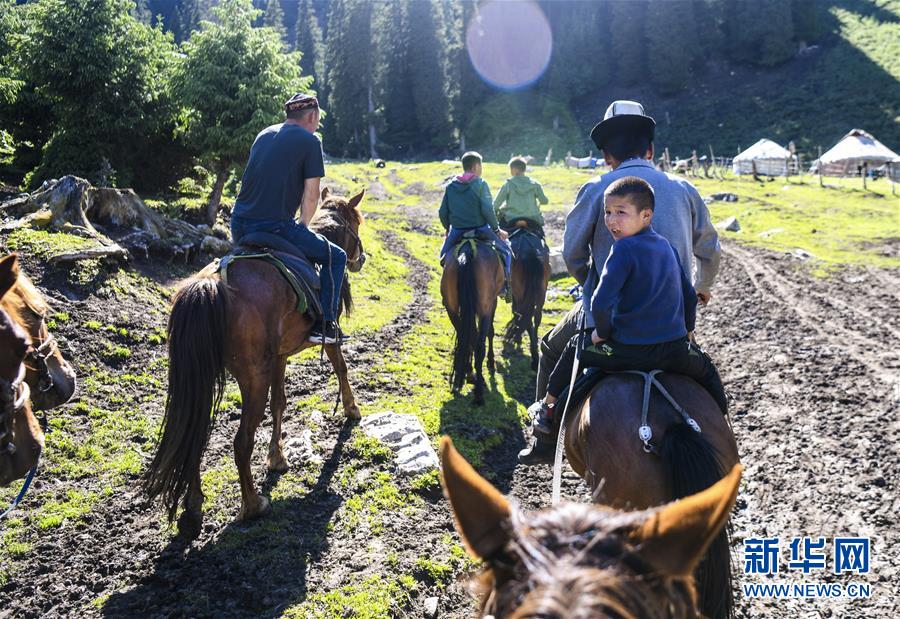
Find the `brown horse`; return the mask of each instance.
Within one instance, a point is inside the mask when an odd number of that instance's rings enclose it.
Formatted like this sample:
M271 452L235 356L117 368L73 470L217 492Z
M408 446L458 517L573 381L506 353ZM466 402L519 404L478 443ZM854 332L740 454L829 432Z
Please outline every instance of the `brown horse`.
M484 560L486 568L481 579L481 615L517 619L529 618L556 619L583 617L627 619L700 619L693 572L707 548L726 525L737 495L741 472L740 464L735 466L729 475L707 490L671 504L642 511L625 512L597 505L566 503L532 514L522 513L485 480L458 454L447 437L441 444L442 483L455 515L457 528L470 554Z
M24 273L20 272L16 282L0 301L0 307L27 332L33 345L26 362L26 381L30 388L32 405L35 410L47 410L64 404L72 398L76 389L76 375L71 365L64 360L54 337L48 328L47 324L50 308L38 290Z
M162 438L145 479L145 487L151 497L161 496L171 522L183 497L184 511L178 522L179 532L188 538L197 537L202 523L200 465L212 426L211 419L222 399L226 368L238 382L242 398L241 422L234 441L235 459L239 474L242 499L239 520L251 519L268 512L270 502L256 491L250 465L255 433L262 420L270 393L273 423L267 463L270 470L285 471L290 466L283 452L282 417L287 402L284 387L285 369L288 357L312 345L307 338L314 324L312 317L296 312L296 294L274 267L262 261L240 260L229 266L227 288L213 267L208 267L184 284L176 294L169 321L169 382ZM358 233L364 217L358 207L364 192L348 200L330 195L326 188L322 194L323 204L310 227L344 249L348 256L348 269L356 273L366 259ZM357 419L361 416L347 377L347 368L339 346L324 347L338 376L346 417ZM342 304L348 311L352 303L347 280L342 285Z
M25 476L36 464L44 444L44 435L32 412L29 399L30 389L25 379L27 358L32 349L28 334L20 328L6 310L0 309L0 487ZM0 298L5 297L15 285L19 275L17 258L14 254L0 259Z
M507 325L503 341L511 345L521 341L522 334L527 333L530 340L530 352L532 360L532 369L537 371L539 359L537 330L540 327L548 282L551 274L549 255L542 250L542 242L540 238L527 230L528 222L520 220L516 223L518 229L509 234L514 253L511 266L510 283L513 317Z
M458 249L451 248L446 257L441 283L443 304L456 332L451 384L454 392L458 392L467 378L474 382L474 403L481 406L484 402L485 383L482 369L487 348L487 367L492 374L495 369L493 342L494 331L493 322L497 304L497 297L503 285L504 275L502 266L495 252L488 243L466 241Z
M593 492L595 501L617 508L647 509L702 491L718 481L739 462L736 443L729 424L710 395L694 381L678 375L661 374L657 378L671 396L699 425L701 432L695 432L654 388L649 401L648 425L659 442L650 441L648 447L639 439L644 381L637 375L618 374L602 379L586 400L571 408L566 415L565 453L573 469L584 478ZM730 550L727 528L723 528L713 542L697 576L703 614L712 618L731 617L733 603Z

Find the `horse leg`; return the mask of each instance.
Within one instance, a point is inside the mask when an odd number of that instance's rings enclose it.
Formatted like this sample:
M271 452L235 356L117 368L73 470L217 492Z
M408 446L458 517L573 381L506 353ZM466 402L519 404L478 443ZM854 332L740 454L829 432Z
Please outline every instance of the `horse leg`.
M361 419L360 411L355 401L355 397L348 379L348 370L341 349L333 345L328 345L325 349L338 378L342 400L346 417L352 419L357 420Z
M489 331L487 335L487 344L488 348L487 355L487 366L492 376L495 372L494 343L494 334L493 315L491 315Z
M201 489L201 480L199 468L189 486L183 502L184 510L178 520L177 525L179 535L188 540L196 539L200 534L203 520L202 509L202 504L204 500L204 496Z
M290 464L283 453L282 422L283 416L286 406L285 383L285 372L287 356L281 356L276 361L272 376L271 389L271 400L270 404L273 422L267 462L269 471L283 472L288 471Z
M485 383L482 370L485 357L485 341L490 329L486 317L479 317L479 322L477 338L475 342L474 359L475 379L473 395L473 400L474 404L479 406L484 404Z
M269 500L257 493L253 479L250 462L254 444L255 433L263 418L268 394L271 372L255 371L247 377L248 385L241 384L241 389L243 402L241 422L234 441L235 461L238 470L242 499L242 504L238 520L248 520L264 514L269 510Z
M539 362L537 329L540 321L540 312L537 315L528 317L528 334L530 342L530 352L532 360L531 367L533 371L537 371Z

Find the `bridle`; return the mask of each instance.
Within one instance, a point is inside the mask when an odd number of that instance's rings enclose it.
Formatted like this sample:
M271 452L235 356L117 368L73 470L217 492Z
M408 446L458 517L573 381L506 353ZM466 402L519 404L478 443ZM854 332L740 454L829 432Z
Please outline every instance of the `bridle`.
M365 264L367 257L360 237L352 228L348 220L341 215L336 210L331 212L331 216L337 220L341 224L343 233L350 236L355 242L355 256L351 259L348 251L348 265L354 265L359 264L360 268Z
M58 352L58 344L55 337L46 326L46 315L25 303L27 309L40 318L39 326L36 339L40 341L39 345L30 349L25 358L27 364L38 373L38 390L43 394L54 388L55 383L47 362L49 358ZM42 332L46 333L46 337L40 337Z
M0 376L0 456L13 456L16 452L16 448L12 440L12 427L14 418L17 413L25 408L30 396L30 389L25 380L26 368L23 361L19 367L16 378L10 381ZM39 452L34 464L27 476L20 491L9 507L4 512L0 513L0 520L6 517L19 503L25 495L33 480L37 469L40 456Z

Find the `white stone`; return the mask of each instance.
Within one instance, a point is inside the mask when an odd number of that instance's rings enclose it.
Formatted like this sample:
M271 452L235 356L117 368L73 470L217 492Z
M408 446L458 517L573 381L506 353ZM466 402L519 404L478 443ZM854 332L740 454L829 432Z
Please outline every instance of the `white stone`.
M427 619L434 619L437 617L439 598L437 597L429 597L424 600L423 609L423 616Z
M737 232L741 229L740 225L736 217L732 216L716 224L716 228L724 229L728 231Z
M288 460L300 463L320 463L324 460L316 451L312 441L312 429L306 428L297 436L292 437L287 440L284 445L284 453Z
M394 452L399 470L404 474L415 475L439 468L439 460L418 418L411 414L400 414L388 411L364 417L360 425L364 432L384 443Z
M569 274L560 248L555 248L550 250L550 258L551 274L554 276Z

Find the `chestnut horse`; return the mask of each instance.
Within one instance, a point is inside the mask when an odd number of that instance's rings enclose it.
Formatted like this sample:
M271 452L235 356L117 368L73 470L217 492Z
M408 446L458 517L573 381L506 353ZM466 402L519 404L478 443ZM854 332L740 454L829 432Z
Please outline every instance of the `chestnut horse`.
M549 254L542 250L543 243L539 236L527 230L528 222L523 220L516 221L517 229L510 233L510 242L513 248L513 259L511 264L510 285L513 317L507 325L504 337L505 343L512 345L520 341L524 333L528 334L530 342L529 346L533 370L537 370L539 360L537 331L540 326L547 287L551 272Z
M461 244L447 252L441 283L441 293L444 306L456 333L451 383L454 392L458 392L467 378L474 383L473 397L475 405L482 405L484 400L485 383L482 370L487 350L487 367L492 374L495 370L493 343L494 330L493 324L497 303L497 297L503 285L504 276L503 267L490 244L466 239Z
M446 436L441 443L442 484L452 507L460 536L471 555L484 560L485 570L481 578L481 616L556 619L582 617L629 619L700 619L693 573L706 549L726 525L736 499L741 473L741 465L735 465L727 476L708 489L663 507L627 512L590 504L566 503L533 514L522 513L484 479L458 454Z
M654 437L646 448L638 435L641 420L644 380L638 375L616 374L599 381L587 399L567 411L565 421L565 454L572 468L586 480L597 502L623 509L648 509L702 491L718 481L739 462L736 443L728 421L710 395L691 379L675 374L660 374L656 378L679 405L699 424L700 432L694 431L656 389L651 392L647 421ZM713 619L731 616L733 603L730 548L726 526L712 542L697 575L703 614Z
M62 356L55 338L49 330L47 324L50 309L40 293L24 273L19 273L14 285L0 300L0 307L27 332L33 346L26 360L26 375L25 379L31 390L31 400L34 410L48 410L66 403L73 397L76 389L76 376L73 368Z
M178 521L179 532L190 540L198 535L202 524L200 464L212 427L212 417L221 402L227 369L238 382L242 398L241 422L234 443L235 462L239 473L242 503L238 520L252 519L269 511L269 501L256 491L250 465L255 433L262 420L271 391L272 432L267 461L269 470L286 471L290 466L283 452L282 417L286 404L284 385L287 357L313 345L306 340L314 324L312 317L298 313L295 293L273 265L258 260L239 260L229 266L227 288L212 264L185 283L176 293L168 325L169 357L169 381L162 437L143 484L151 498L161 496L171 522L183 497L184 511ZM330 195L326 188L322 194L323 202L310 227L344 249L348 256L348 270L358 272L366 258L357 232L364 219L358 207L363 191L349 200ZM337 375L346 416L357 420L360 416L347 376L347 368L339 346L324 346ZM342 304L348 311L352 302L347 279L342 285Z
M25 380L27 359L32 349L29 336L4 309L0 309L0 486L5 486L17 479L25 477L36 465L44 444L44 435L32 412L29 398L30 388ZM15 285L19 275L17 258L14 254L0 259L0 298L6 296Z

